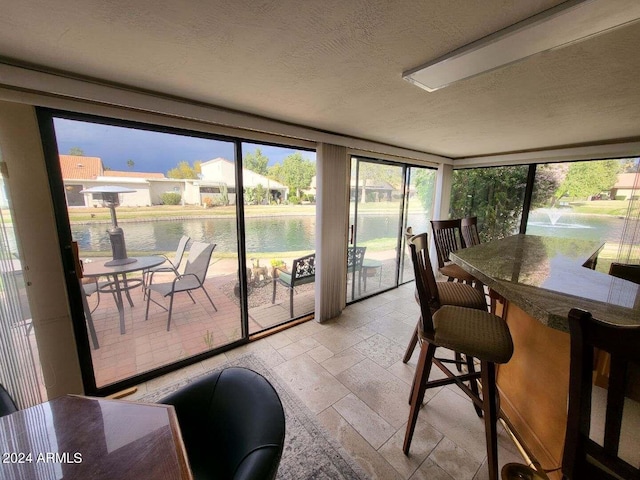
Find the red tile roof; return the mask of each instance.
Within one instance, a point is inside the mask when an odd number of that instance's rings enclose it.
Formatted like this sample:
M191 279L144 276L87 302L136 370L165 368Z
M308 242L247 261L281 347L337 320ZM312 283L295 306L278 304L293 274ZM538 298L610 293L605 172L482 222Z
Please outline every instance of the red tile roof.
M103 176L129 177L138 178L152 178L154 179L165 178L165 175L162 173L135 172L131 171L119 171L107 170L103 172Z
M69 155L59 155L63 180L64 179L94 179L98 176L103 174L103 167L101 159L97 157L77 156Z

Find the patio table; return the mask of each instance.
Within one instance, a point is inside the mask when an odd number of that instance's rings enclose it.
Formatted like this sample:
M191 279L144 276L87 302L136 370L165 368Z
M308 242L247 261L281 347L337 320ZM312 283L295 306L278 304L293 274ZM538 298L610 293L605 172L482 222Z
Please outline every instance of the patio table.
M126 275L133 272L146 270L162 264L167 258L156 255L153 256L134 257L135 262L122 265L117 265L109 266L105 264L112 260L108 259L95 262L83 262L83 276L96 278L103 276L109 277L113 280L105 284L100 286L100 292L105 293L112 293L115 295L116 305L119 311L120 329L121 334L125 334L124 309L122 295L123 290L127 294L129 303L133 308L133 304L129 296L128 291L141 286L143 282L142 278L132 279L128 279Z

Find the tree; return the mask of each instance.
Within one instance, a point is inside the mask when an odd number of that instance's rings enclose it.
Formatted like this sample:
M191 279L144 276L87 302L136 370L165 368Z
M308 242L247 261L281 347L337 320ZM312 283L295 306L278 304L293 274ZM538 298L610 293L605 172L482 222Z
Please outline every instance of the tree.
M615 184L621 165L619 160L602 160L598 161L590 161L574 162L569 165L566 177L554 194L557 200L565 196L585 199L591 196L610 189Z
M268 164L269 158L263 155L260 148L256 148L255 152L245 154L243 161L243 167L254 172L264 176L268 175Z
M69 155L78 156L83 156L85 155L84 150L79 147L71 147L69 150Z
M182 161L178 163L177 167L172 169L167 172L167 177L171 178L180 179L198 179L201 172L201 161L195 161L191 167L187 161Z
M480 235L483 241L501 238L516 232L522 215L523 202L528 173L528 166L516 166L454 170L450 209L451 218L460 218L466 216L477 216ZM557 186L556 180L553 175L542 174L536 177L536 189L540 193L533 197L533 206L539 206Z
M132 159L128 159L130 160L127 160L127 165L129 168L129 169L133 170L135 163Z
M299 197L301 189L305 189L309 187L312 179L316 172L315 162L303 158L301 152L299 152L289 155L284 159L282 164L273 165L269 170L269 177L274 179L287 186L292 190L296 190L296 196Z
M399 190L402 186L402 181L401 168L395 165L376 163L364 161L360 161L358 169L359 181L362 186L366 180L368 180L379 183L381 182L385 182L391 185L394 189Z
M413 170L411 170L417 195L426 213L432 212L433 201L436 171L429 169L422 168Z

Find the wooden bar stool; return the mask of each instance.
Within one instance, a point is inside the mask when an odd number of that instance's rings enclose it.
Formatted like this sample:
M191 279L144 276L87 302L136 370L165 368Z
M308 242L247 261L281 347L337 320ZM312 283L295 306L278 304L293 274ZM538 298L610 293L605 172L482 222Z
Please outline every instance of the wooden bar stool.
M513 354L513 343L506 323L499 317L483 310L446 305L439 308L432 315L431 306L437 298L437 285L429 259L425 234L413 237L409 243L414 269L416 285L420 301L421 317L419 324L419 338L421 342L420 356L416 370L411 391L410 410L403 448L404 453L408 455L419 412L423 402L426 389L456 383L471 399L476 406L481 409L484 417L489 479L498 480L497 436L498 398L495 374L495 365L508 362ZM446 360L434 356L438 347L443 347L467 355L469 373L456 375L445 366ZM439 380L428 381L432 363L444 372L447 378ZM475 372L473 358L479 359L481 364L481 372ZM476 381L480 377L482 382L482 397L480 397ZM464 382L470 382L468 387Z
M449 257L450 253L467 247L462 232L461 227L462 219L453 219L451 220L432 220L431 223L438 261L438 269L441 274L447 277L448 281L457 281L471 284L476 280L473 276L457 265L451 262Z
M619 453L628 376L631 368L640 366L640 325L630 326L621 326L603 322L592 317L591 313L572 308L568 316L571 339L571 354L568 417L562 465L562 470L565 479L573 480L584 479L640 479L640 469L637 464L632 465L620 457ZM610 353L611 359L606 404L606 409L603 442L596 442L590 434L592 415L592 380L594 348ZM628 431L637 434L640 428L636 417L633 425L627 425Z
M472 217L466 217L461 219L461 231L466 247L476 246L481 244L481 243L477 226L477 216Z
M441 305L450 305L477 309L482 310L487 310L487 303L484 294L469 285L455 282L443 282L437 281L436 286L437 294L434 301L430 307L433 314ZM418 342L419 321L418 322L405 352L403 359L403 363L407 363L410 359ZM414 236L410 226L405 234L407 246L410 240ZM428 241L427 234L423 233L420 237L426 248ZM416 289L415 297L418 304L419 302L419 297ZM458 354L456 357L461 363L461 358Z

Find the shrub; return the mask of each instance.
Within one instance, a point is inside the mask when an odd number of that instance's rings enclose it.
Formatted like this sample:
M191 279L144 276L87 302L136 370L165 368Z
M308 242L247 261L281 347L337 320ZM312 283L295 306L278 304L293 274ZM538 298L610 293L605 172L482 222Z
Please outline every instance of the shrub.
M288 199L289 204L296 205L300 204L300 200L297 196L293 195L290 195Z
M161 198L162 204L167 205L179 205L181 202L181 195L177 193L169 192L161 194Z

